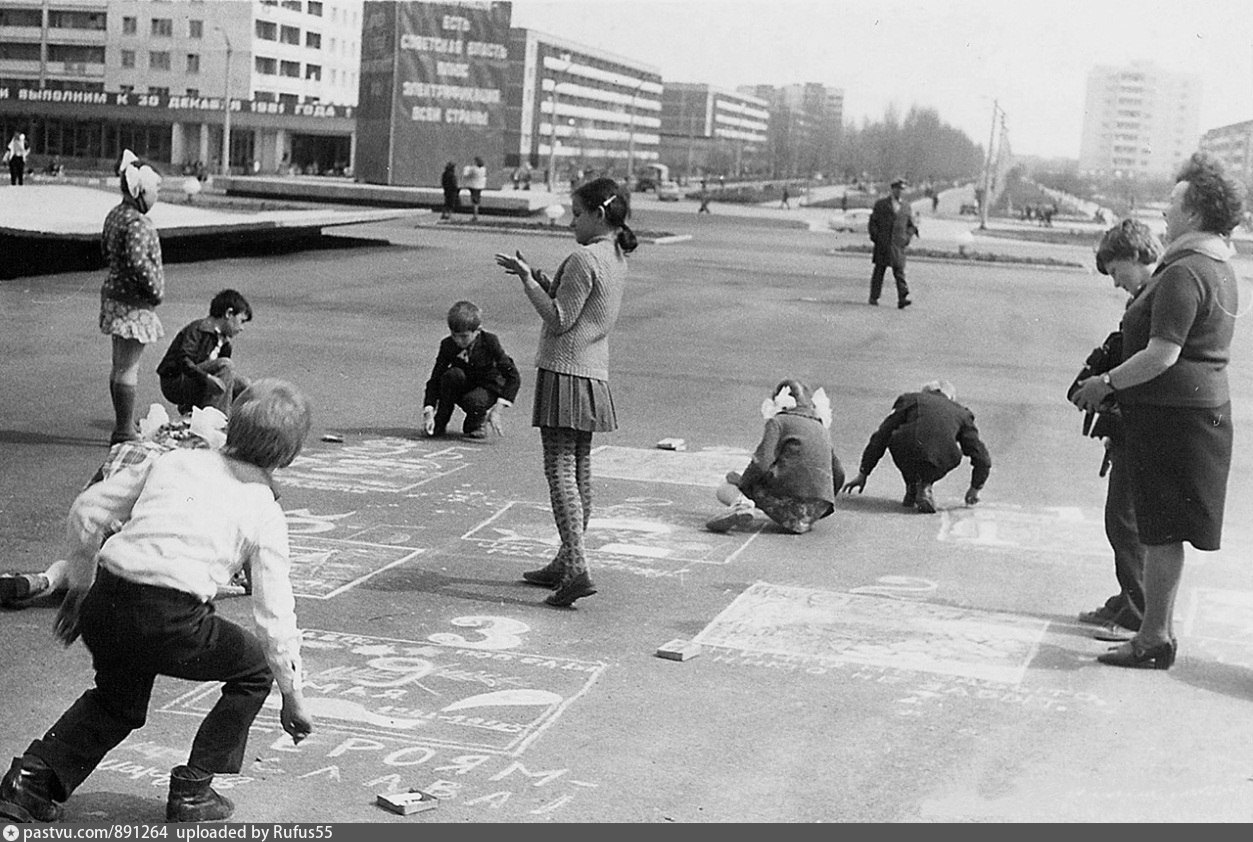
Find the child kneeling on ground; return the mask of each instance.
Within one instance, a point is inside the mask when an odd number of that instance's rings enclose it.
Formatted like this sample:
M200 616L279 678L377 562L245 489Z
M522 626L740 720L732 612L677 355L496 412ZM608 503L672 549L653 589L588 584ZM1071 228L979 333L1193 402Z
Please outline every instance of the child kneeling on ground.
M452 306L447 315L449 334L441 341L433 368L425 386L423 402L423 430L427 436L442 437L457 405L464 409L463 435L472 439L487 438L487 425L502 435L501 410L511 406L521 386L520 373L495 334L482 329L481 309L470 301L459 301Z
M300 639L291 584L287 525L273 488L272 470L290 465L300 451L311 424L308 404L295 388L280 380L258 380L233 403L224 450L178 449L123 470L84 490L73 503L66 529L72 547L68 591L56 618L55 634L68 647L80 634L93 659L95 687L85 692L41 738L33 741L0 781L0 816L13 821L54 822L63 816L63 804L112 749L145 723L151 693L158 674L198 682L224 682L221 695L195 735L187 762L171 770L166 821L222 821L233 815L234 805L210 787L214 774L240 772L250 728L276 680L282 697L280 723L297 744L313 730L301 690ZM244 563L252 564L255 634L216 615L212 599ZM101 537L120 521L122 527L101 545Z
M163 396L177 407L180 415L186 415L195 407L204 408L212 406L228 416L232 401L248 387L248 380L236 371L232 358L232 340L252 318L251 307L243 295L231 288L218 293L211 301L208 317L191 322L179 331L157 368Z
M830 407L824 390L813 391L801 381L789 379L781 382L763 403L762 412L766 422L762 438L749 464L741 474L732 471L725 476L728 484L719 489L718 498L731 510L708 521L705 528L715 532L726 532L735 527L744 528L752 525L754 508L759 509L786 531L799 534L811 531L813 523L833 513L835 498L844 481L844 471L833 449L828 428L831 420Z

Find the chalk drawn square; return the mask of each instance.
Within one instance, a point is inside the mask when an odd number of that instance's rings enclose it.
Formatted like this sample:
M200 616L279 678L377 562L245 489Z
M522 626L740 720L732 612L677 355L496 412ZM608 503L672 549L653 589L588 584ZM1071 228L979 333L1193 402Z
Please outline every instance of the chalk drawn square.
M1185 623L1188 642L1219 662L1253 668L1253 592L1228 590L1200 587L1192 591Z
M750 451L732 450L706 450L693 452L621 447L606 445L593 449L592 472L597 477L647 482L716 487L725 481L725 474L730 471L742 471L751 457Z
M298 596L317 599L329 599L340 594L385 570L403 563L423 552L422 549L292 534L290 538L291 578L294 593Z
M301 647L305 671L303 693L307 710L316 720L319 731L397 741L401 743L518 756L594 684L606 668L604 663L507 651L497 651L305 628ZM204 716L220 696L221 683L205 683L161 706L163 712ZM281 697L275 690L256 721L258 726L278 729Z
M616 564L645 565L661 561L671 566L690 564L727 564L753 536L749 534L735 536L738 540L728 543L725 536L698 532L688 524L678 522L669 501L651 498L654 503L614 505L596 508L584 534L585 553L596 563L613 568ZM461 539L477 543L483 553L549 561L561 545L549 505L513 500L463 535Z
M1108 557L1109 547L1104 531L1103 519L1085 517L1083 510L1077 507L1047 507L1034 509L992 505L942 510L938 540L968 545L985 549L1056 553Z
M469 449L396 438L369 440L343 447L306 452L278 474L280 484L308 489L355 493L402 493L466 467L465 456Z
M1020 683L1048 625L1045 621L1015 615L758 582L742 593L693 639L698 643L825 666L855 664L919 671L1013 684Z

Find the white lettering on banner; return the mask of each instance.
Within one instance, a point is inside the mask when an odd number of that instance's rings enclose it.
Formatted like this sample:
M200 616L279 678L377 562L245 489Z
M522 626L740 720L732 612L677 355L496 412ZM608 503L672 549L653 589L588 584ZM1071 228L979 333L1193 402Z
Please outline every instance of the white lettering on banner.
M469 64L452 62L436 61L436 75L443 77L444 76L459 78L469 78Z
M426 107L416 106L412 108L411 117L412 121L425 122L440 122L443 117L443 112L441 108L437 107Z
M222 100L217 98L186 96L173 96L168 100L167 107L171 109L190 109L221 110L222 106Z
M508 60L508 51L506 46L498 43L472 41L467 43L467 56L504 60Z
M464 51L462 40L412 34L403 34L400 40L400 49L422 52L433 52L454 55L461 55Z
M328 117L333 117L337 116L336 106L330 105L302 103L293 106L293 113L299 116Z
M452 15L444 15L442 21L442 27L444 31L469 32L471 28L470 21L463 17Z
M457 86L407 81L403 83L402 94L406 96L488 104L499 104L502 100L501 90L495 89Z
M460 109L447 109L445 116L445 123L480 126L489 126L489 113L482 111L471 111Z
M41 89L29 89L23 88L18 91L18 100L91 104L107 104L109 95L102 92L72 91Z

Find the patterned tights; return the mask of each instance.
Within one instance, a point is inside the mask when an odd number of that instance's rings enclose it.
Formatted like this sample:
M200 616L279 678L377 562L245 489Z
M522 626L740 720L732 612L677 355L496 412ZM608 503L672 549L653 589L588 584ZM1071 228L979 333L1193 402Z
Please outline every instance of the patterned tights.
M549 487L551 507L561 542L561 549L551 565L560 568L563 584L588 571L584 549L583 536L591 515L592 501L590 456L592 433L567 428L540 427L545 475Z

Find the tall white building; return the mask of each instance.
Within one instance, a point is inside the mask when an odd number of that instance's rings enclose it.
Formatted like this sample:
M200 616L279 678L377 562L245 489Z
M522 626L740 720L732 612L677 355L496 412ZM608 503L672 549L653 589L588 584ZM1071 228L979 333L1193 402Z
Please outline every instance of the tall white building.
M1200 135L1200 112L1202 85L1198 77L1167 71L1148 62L1134 62L1124 67L1096 66L1089 72L1079 162L1080 171L1103 175L1165 177L1171 176L1196 148Z

